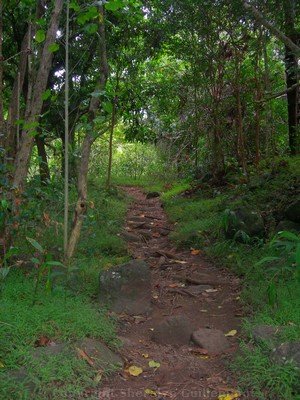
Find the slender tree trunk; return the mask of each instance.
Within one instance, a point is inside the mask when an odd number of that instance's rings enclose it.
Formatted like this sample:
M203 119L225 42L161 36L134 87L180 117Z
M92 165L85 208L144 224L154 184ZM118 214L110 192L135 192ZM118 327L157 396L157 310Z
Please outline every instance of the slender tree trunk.
M271 104L267 104L267 125L268 127L266 131L265 142L265 148L266 156L269 156L270 150L274 153L276 152L276 143L274 139L274 126L272 106ZM263 49L264 71L264 91L268 93L271 91L270 72L268 52L267 45L267 32L264 32L263 39Z
M285 65L287 93L288 113L289 143L291 155L299 154L300 150L299 135L299 117L298 112L300 111L299 106L299 87L297 85L299 76L298 69L298 57L287 45L285 48ZM295 26L295 11L296 5L294 0L285 0L284 4L285 10L285 27L287 36L296 44L298 44L300 39L300 35ZM294 86L295 86L293 90L288 90Z
M241 86L240 82L241 78L240 69L240 60L238 59L239 55L236 55L235 86L235 92L237 111L236 118L237 140L237 151L238 159L242 167L244 174L246 174L247 170L246 166L245 147L244 131L243 124L242 104L241 99Z
M255 88L255 164L257 168L260 161L260 152L261 130L261 109L262 105L260 103L262 97L261 82L260 68L259 63L261 56L262 29L260 27L259 42L258 47L256 51L254 66Z
M45 142L44 138L40 135L37 135L35 138L36 143L38 152L39 160L39 165L40 177L41 183L45 185L50 179L50 171L49 169L47 155L45 146Z
M113 103L113 107L111 120L111 124L109 140L109 155L108 164L107 179L106 186L107 190L109 190L111 186L111 177L112 169L113 149L113 138L115 125L116 115L116 99L114 99Z
M17 155L13 182L14 187L22 189L25 183L27 175L31 153L34 141L34 137L33 133L36 127L35 125L38 121L39 115L41 111L43 103L42 95L46 89L49 73L51 66L53 55L49 50L50 45L55 42L56 37L56 33L58 29L59 19L62 10L63 0L56 0L55 3L43 48L41 54L39 67L33 87L32 95L32 99L26 122L28 129L22 132L22 140L20 144L20 149Z
M78 196L76 204L71 232L69 237L67 253L67 258L70 259L74 254L80 235L83 222L87 209L87 196L88 174L89 162L92 145L96 139L94 121L94 119L100 106L100 101L99 97L92 97L90 101L89 114L89 122L91 125L91 129L87 132L82 144L80 164L79 163L77 189ZM99 46L100 62L99 81L97 85L96 90L100 92L104 90L108 78L109 70L107 61L106 42L105 34L104 15L103 7L101 5L99 9L102 16L99 23ZM106 129L98 135L98 136L106 131Z
M119 71L117 71L116 78L116 84L115 95L113 101L112 115L111 120L111 124L109 140L109 153L108 166L107 177L106 188L109 190L111 186L111 175L112 171L113 153L113 138L116 121L117 103L118 99L119 83Z

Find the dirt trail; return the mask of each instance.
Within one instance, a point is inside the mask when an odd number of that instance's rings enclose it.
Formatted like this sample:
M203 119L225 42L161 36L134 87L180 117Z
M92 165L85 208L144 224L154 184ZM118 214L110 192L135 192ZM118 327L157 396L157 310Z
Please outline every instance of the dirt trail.
M169 222L158 198L148 199L140 189L133 187L123 188L134 200L127 214L126 232L140 236L142 240L138 243L128 242L128 248L133 258L143 259L150 265L152 273L152 311L150 316L136 317L120 316L119 336L123 338L124 346L121 351L127 365L134 365L143 368L143 373L138 377L131 376L123 371L105 381L99 395L99 399L132 399L151 398L150 394L145 393L146 388L155 391L157 399L170 399L174 400L191 399L218 399L219 394L229 393L236 388L236 383L229 371L227 365L237 348L240 319L239 292L239 281L228 272L211 265L201 253L193 255L190 250L178 251L167 236L174 228ZM154 327L159 322L172 315L184 315L190 319L196 328L216 328L226 333L235 329L238 333L233 337L229 337L230 347L222 354L210 355L193 344L182 346L158 345L150 339ZM209 284L210 289L199 294L190 293L191 287L195 288L200 273L202 277L201 283ZM160 363L160 367L156 369L148 367L149 360L154 360ZM205 275L207 282L203 282L203 274Z

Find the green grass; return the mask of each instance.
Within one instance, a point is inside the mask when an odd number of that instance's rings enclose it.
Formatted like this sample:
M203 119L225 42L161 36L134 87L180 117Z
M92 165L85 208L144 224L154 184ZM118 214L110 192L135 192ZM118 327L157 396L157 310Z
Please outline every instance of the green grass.
M60 257L62 250L62 194L58 187L42 193L30 192L30 202L24 207L16 244L19 249L19 257L27 261L20 266L13 268L7 277L0 293L1 308L0 313L0 360L3 366L0 370L0 398L4 400L23 400L32 398L22 380L13 378L13 373L21 368L26 368L28 380L36 385L34 398L38 400L79 398L86 388L95 388L97 384L94 379L97 372L83 360L76 357L74 352L51 357L42 363L32 356L35 342L44 336L56 343L72 344L86 336L102 340L112 347L117 346L115 323L108 315L104 304L100 304L98 297L98 281L101 270L121 263L128 259L126 246L118 235L123 225L129 200L116 190L108 194L92 182L90 189L91 205L84 223L79 247L71 266L76 271L65 285L64 277L54 285L54 289L50 292L45 287L45 277L39 285L36 301L33 306L35 278L35 269L28 261L35 251L25 238L27 236L35 239L52 254L55 261ZM48 215L51 222L44 223L44 212ZM75 202L75 193L71 193L71 202Z

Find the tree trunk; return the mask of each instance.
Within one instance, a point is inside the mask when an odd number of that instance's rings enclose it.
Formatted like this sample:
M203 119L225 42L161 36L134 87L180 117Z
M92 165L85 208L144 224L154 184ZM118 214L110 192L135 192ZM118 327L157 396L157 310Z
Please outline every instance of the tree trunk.
M20 56L18 67L18 72L14 82L8 111L7 128L5 143L5 147L9 163L14 161L17 152L17 148L19 128L16 122L19 118L20 97L20 93L22 93L25 80L26 70L28 74L28 83L31 79L29 71L30 67L27 71L27 66L29 67L31 54L31 41L36 31L36 25L29 22L27 31L21 43ZM36 20L42 17L45 11L45 9L39 0L36 10ZM27 96L29 92L27 89Z
M71 232L69 237L67 253L67 259L70 259L74 254L80 235L83 222L87 209L87 195L88 173L90 154L92 145L96 139L94 121L94 119L100 106L100 101L99 97L92 97L90 101L89 112L89 123L91 124L91 128L87 132L82 144L81 157L78 172L77 192L78 196L76 204ZM108 78L109 70L107 61L106 42L105 34L104 15L103 7L101 5L99 9L102 16L99 23L99 46L100 62L99 81L96 88L97 92L100 92L104 90ZM98 136L107 130L106 128L104 131L98 134Z
M274 154L276 150L276 143L274 135L274 119L272 107L270 104L267 104L267 125L265 141L265 148L266 156L269 157L270 149ZM264 92L271 92L270 72L268 52L267 45L267 32L264 32L263 39L263 49L264 71Z
M246 174L247 170L246 166L245 147L244 131L243 122L242 104L241 99L241 83L240 85L241 78L240 63L239 56L240 55L236 54L235 69L235 94L237 110L236 117L237 141L237 153L238 159L242 167L244 174Z
M298 56L287 46L285 46L285 65L286 79L287 93L288 115L289 143L290 151L292 155L299 154L300 148L298 127L299 129L299 117L298 112L300 111L299 106L299 87L297 86L298 80ZM294 0L287 0L284 2L285 12L285 27L287 36L296 44L298 44L300 36L295 26L295 9L296 5ZM295 89L288 90L293 87Z
M116 122L116 117L118 96L119 86L119 70L117 70L116 77L116 84L115 93L113 101L112 115L111 120L111 125L109 141L109 150L108 169L106 186L109 191L111 184L111 179L113 151L113 140L114 130Z
M260 152L261 132L261 111L262 106L260 103L262 95L261 84L260 64L261 54L262 34L262 30L260 27L259 34L259 42L258 46L256 50L254 66L254 70L255 92L255 164L257 168L260 161L260 156L261 156Z
M40 135L37 135L35 138L36 143L38 152L39 159L39 163L40 179L42 184L45 185L50 179L50 172L48 164L47 155L45 147L45 142L44 138Z
M22 132L22 139L16 159L15 172L14 171L13 183L14 187L22 189L25 183L28 171L29 163L34 141L34 133L39 117L42 108L43 102L42 96L46 89L49 73L51 66L53 55L48 49L51 44L55 42L56 37L56 33L58 29L59 19L62 10L63 0L56 0L47 33L40 59L40 63L36 78L33 86L32 99L27 115L26 124L28 128Z
M107 190L109 190L111 186L111 176L112 168L113 148L113 139L115 123L116 115L116 103L115 105L116 99L114 99L113 106L111 121L111 126L109 140L109 155L108 164L107 179L106 186Z

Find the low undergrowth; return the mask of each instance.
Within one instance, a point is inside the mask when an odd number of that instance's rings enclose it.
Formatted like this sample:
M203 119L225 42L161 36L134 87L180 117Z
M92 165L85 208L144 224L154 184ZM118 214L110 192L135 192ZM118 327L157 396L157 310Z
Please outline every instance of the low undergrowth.
M294 271L289 271L285 256L274 263L285 271L284 275L276 274L276 286L270 296L270 283L273 279L269 263L259 263L263 258L279 256L270 243L275 234L276 220L282 211L283 206L292 201L300 170L300 160L295 158L264 165L259 173L253 171L248 182L243 182L242 177L232 175L232 182L222 188L196 182L190 182L190 189L186 191L186 182L175 183L171 189L161 185L160 189L166 212L175 224L175 231L172 235L173 241L179 246L200 249L215 262L227 267L243 278L243 289L241 301L248 316L244 319L243 326L241 351L234 364L233 368L239 377L242 391L250 393L253 399L282 399L291 400L299 397L298 377L299 371L292 365L276 365L269 357L269 350L252 342L252 330L257 325L264 324L284 327L278 338L278 343L293 340L300 340L300 286ZM244 203L249 204L263 214L266 227L265 238L244 236L245 240L227 239L224 230L226 223L226 211Z
M23 207L22 216L23 220L19 229L16 242L17 253L11 261L14 265L2 283L0 297L1 301L0 318L0 398L4 400L32 399L30 385L34 384L35 391L34 398L38 400L80 398L85 389L97 386L95 372L85 360L77 358L75 353L52 355L43 363L34 357L34 348L41 346L46 342L70 344L85 337L90 337L102 340L111 346L117 345L114 321L107 316L105 305L101 305L98 300L98 277L101 270L123 262L128 258L126 247L119 236L124 220L128 200L116 190L109 194L94 184L91 184L90 196L91 202L84 225L78 251L67 272L57 274L60 265L52 267L51 286L47 285L49 274L43 274L35 294L37 267L31 262L32 257L38 257L36 250L25 237L33 238L52 255L52 260L58 260L62 252L62 212L63 196L59 187L33 191L29 188L28 194L30 201ZM70 202L74 203L76 194L72 192ZM26 379L22 376L26 370Z

